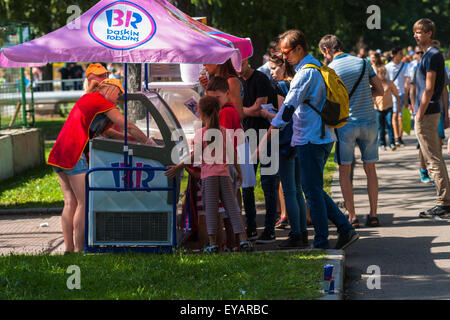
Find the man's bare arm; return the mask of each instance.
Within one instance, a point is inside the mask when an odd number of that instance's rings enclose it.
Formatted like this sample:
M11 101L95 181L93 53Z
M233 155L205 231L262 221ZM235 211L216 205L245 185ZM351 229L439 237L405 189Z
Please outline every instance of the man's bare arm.
M259 97L261 98L257 98L255 102L251 107L245 108L243 109L245 116L258 117L260 116L260 112L262 108L261 105L266 104L267 104L268 97Z

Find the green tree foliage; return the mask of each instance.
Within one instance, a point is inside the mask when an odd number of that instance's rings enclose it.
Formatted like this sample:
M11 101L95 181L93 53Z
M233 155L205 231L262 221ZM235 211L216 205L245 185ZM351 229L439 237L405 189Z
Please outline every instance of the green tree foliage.
M208 23L214 27L234 35L251 38L254 48L253 64L259 64L270 40L287 29L296 28L302 30L306 35L313 53L318 54L317 45L323 35L332 33L340 37L347 51L356 50L358 45L365 44L368 48L386 50L398 45L404 47L415 44L412 34L412 26L419 18L427 17L433 20L437 25L436 39L440 40L442 47L448 48L450 44L448 34L450 34L450 0L296 0L169 0L183 11L192 16L208 16ZM76 4L84 12L98 2L97 0L1 0L0 5L0 21L25 21L31 23L37 36L48 33L66 24L68 16L67 7ZM366 13L368 5L379 5L381 12L381 30L368 30L366 23L370 15Z

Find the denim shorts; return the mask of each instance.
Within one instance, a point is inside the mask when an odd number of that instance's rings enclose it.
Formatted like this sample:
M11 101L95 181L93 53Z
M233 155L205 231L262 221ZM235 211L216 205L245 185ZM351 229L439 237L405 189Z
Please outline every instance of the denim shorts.
M58 173L62 172L69 176L70 175L76 175L81 174L87 172L88 168L88 164L84 152L81 157L75 166L71 169L65 169L54 166L53 165L54 172Z
M335 162L341 165L347 165L352 163L354 155L354 149L356 144L358 145L361 152L361 158L364 163L372 163L378 161L378 129L375 119L372 121L367 121L349 122L341 128L337 129L338 141L336 144L335 157Z
M393 111L394 115L396 113L400 116L402 116L402 112L404 101L404 94L399 94L400 106L399 108L397 101L397 100L394 95L392 95L393 103Z

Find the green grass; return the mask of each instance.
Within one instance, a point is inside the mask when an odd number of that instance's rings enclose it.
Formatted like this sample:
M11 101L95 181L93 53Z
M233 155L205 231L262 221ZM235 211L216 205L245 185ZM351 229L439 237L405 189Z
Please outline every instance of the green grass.
M60 117L56 117L54 118L36 119L34 127L42 129L43 135L46 141L47 140L56 140L57 137L60 131L66 120L66 118Z
M200 300L209 299L214 300L271 299L292 300L315 299L321 296L320 287L325 256L324 251L313 251L305 253L294 253L290 252L216 255L201 255L185 254L178 251L173 254L157 255L133 254L106 254L96 255L75 254L67 256L59 255L52 256L46 255L29 256L21 255L0 256L0 299L14 300L19 299L151 299L178 300L191 299ZM67 268L72 265L76 265L80 268L81 290L69 290L66 285L68 278L72 275L67 273Z
M49 165L44 165L40 167L28 170L22 174L4 181L0 185L0 209L42 208L54 208L63 206L63 197L59 183L56 174ZM53 143L45 142L45 158L47 161Z

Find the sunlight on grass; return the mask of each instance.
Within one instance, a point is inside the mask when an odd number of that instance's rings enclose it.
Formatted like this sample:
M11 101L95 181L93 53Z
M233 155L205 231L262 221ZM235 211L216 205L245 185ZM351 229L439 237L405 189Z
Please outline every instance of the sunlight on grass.
M212 299L240 300L245 299L288 299L292 300L315 299L321 296L320 285L325 257L324 251L261 253L247 254L205 255L185 254L179 250L171 254L158 255L136 254L75 254L67 256L51 256L45 255L35 256L13 255L0 257L0 299L193 299L197 300ZM66 284L67 278L66 269L73 264L80 266L82 290L68 290Z

